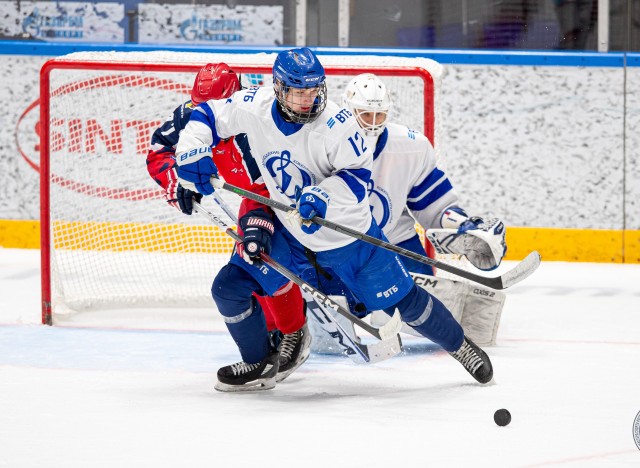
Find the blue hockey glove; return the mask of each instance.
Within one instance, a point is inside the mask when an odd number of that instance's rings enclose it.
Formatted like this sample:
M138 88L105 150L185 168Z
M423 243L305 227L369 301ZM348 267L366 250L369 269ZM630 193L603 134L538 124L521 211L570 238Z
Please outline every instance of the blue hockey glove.
M178 165L178 175L180 183L187 189L198 192L205 195L209 195L213 193L214 189L210 182L211 177L218 174L218 170L211 156L211 147L202 147L204 148L195 149L188 153L182 154L176 158Z
M199 203L202 199L203 195L201 194L185 188L179 183L176 192L176 198L180 209L184 214L191 215L193 211L193 200Z
M318 186L308 186L303 189L300 197L297 203L297 209L302 219L307 220L311 220L315 215L321 218L325 218L330 199L328 194ZM321 226L315 223L309 223L303 222L301 226L302 231L308 234L312 234L318 231Z
M268 254L271 252L271 239L274 232L274 225L271 216L263 210L257 209L248 212L240 218L239 225L243 232L244 236L243 242L238 244L237 249L237 253L246 261L251 264L255 260L259 260L261 252Z

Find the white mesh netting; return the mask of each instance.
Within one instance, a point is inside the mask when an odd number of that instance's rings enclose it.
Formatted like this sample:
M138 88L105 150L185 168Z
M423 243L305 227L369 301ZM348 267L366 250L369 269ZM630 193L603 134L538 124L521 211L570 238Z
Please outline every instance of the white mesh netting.
M188 97L197 69L206 63L227 62L242 75L243 84L272 86L272 78L268 72L275 54L214 54L159 52L83 52L61 57L50 62L50 129L49 133L51 249L52 307L53 314L123 307L207 306L212 304L210 285L217 271L228 259L232 244L224 233L196 215L188 217L166 204L158 187L148 175L145 165L151 134ZM321 55L320 59L327 70L329 98L340 103L340 94L350 79L363 68L376 72L388 84L394 104L391 118L424 132L438 143L438 92L443 70L439 64L428 59L369 56L339 56ZM411 76L399 76L408 68L423 68L432 76L433 84L424 82L416 70ZM175 65L193 65L193 72L167 71ZM224 193L223 197L236 209L239 201L235 195ZM245 71L243 66L266 66L263 73ZM160 71L144 71L144 64L162 65ZM142 69L122 71L120 64L134 64ZM223 213L213 202L205 204L218 215ZM425 122L424 93L428 94L427 118ZM331 71L331 67L344 68L339 71ZM65 68L54 68L57 62Z

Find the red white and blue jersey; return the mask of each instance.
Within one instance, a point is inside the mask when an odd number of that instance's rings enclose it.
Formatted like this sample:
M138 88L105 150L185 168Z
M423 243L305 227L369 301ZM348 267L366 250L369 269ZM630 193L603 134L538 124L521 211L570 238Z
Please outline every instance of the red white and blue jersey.
M259 168L272 199L293 207L303 187L315 185L320 187L331 197L325 218L364 233L369 229L372 219L367 196L367 189L371 176L373 148L369 146L354 116L348 111L329 101L324 111L314 122L303 125L285 121L279 112L272 87L243 89L227 100L210 100L196 108L180 137L176 150L178 165L187 164L202 157L201 153L222 139L241 133L247 133L252 155ZM338 248L354 242L353 238L329 229L321 229L313 234L306 234L299 228L286 225L288 229L300 243L317 252ZM285 213L276 210L276 214L285 226Z
M389 123L384 131L378 138L375 146L372 178L369 187L369 200L374 218L392 244L397 244L416 236L415 225L416 221L425 228L440 228L440 218L443 211L456 202L458 198L445 172L437 167L434 149L428 139L422 134L401 125Z
M147 169L152 178L169 194L174 194L178 183L178 179L175 169L175 147L179 141L179 136L189 121L192 112L196 107L188 100L176 108L168 119L158 128L154 131L151 141L151 148L147 157ZM251 151L245 134L240 134L232 138L221 140L212 150L213 158L222 176L229 183L249 190L253 183L262 184L260 172L250 155Z
M196 106L190 101L186 101L175 109L170 117L158 128L153 133L151 141L151 150L156 151L160 150L164 147L173 150L178 142L180 132L184 129L189 120L191 113Z

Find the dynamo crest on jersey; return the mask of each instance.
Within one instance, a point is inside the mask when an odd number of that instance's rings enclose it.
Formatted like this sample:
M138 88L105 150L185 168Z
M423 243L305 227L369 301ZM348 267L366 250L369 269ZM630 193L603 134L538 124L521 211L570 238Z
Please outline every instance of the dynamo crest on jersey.
M389 196L384 189L375 187L373 179L368 182L368 193L371 213L381 230L386 226L390 219L391 215L391 201Z
M267 154L263 161L264 166L276 183L279 190L285 195L292 200L296 200L299 194L304 187L311 185L315 185L314 179L311 174L301 167L299 162L291 159L291 153L285 150L280 153L276 152Z

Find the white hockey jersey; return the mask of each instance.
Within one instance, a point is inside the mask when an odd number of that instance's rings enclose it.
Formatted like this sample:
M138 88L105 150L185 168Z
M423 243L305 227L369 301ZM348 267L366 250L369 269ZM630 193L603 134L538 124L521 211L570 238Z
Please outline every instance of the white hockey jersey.
M437 167L434 149L427 137L420 133L398 124L389 123L383 133L378 137L374 154L373 173L369 188L369 197L372 211L375 219L391 243L396 244L415 236L415 220L425 228L440 228L440 215L444 209L455 203L458 198L446 174Z
M180 137L176 150L176 158L179 165L195 162L206 149L220 140L241 133L247 133L251 153L261 172L271 198L293 207L302 188L312 185L320 186L330 197L326 219L366 233L372 221L367 195L367 189L371 175L373 148L369 147L353 115L329 100L323 113L314 122L302 125L284 121L277 109L273 89L265 87L239 91L227 100L211 100L197 107ZM313 235L306 234L298 227L292 228L285 223L285 213L274 210L279 219L302 244L315 251L324 251L341 247L354 242L353 238L323 227Z

